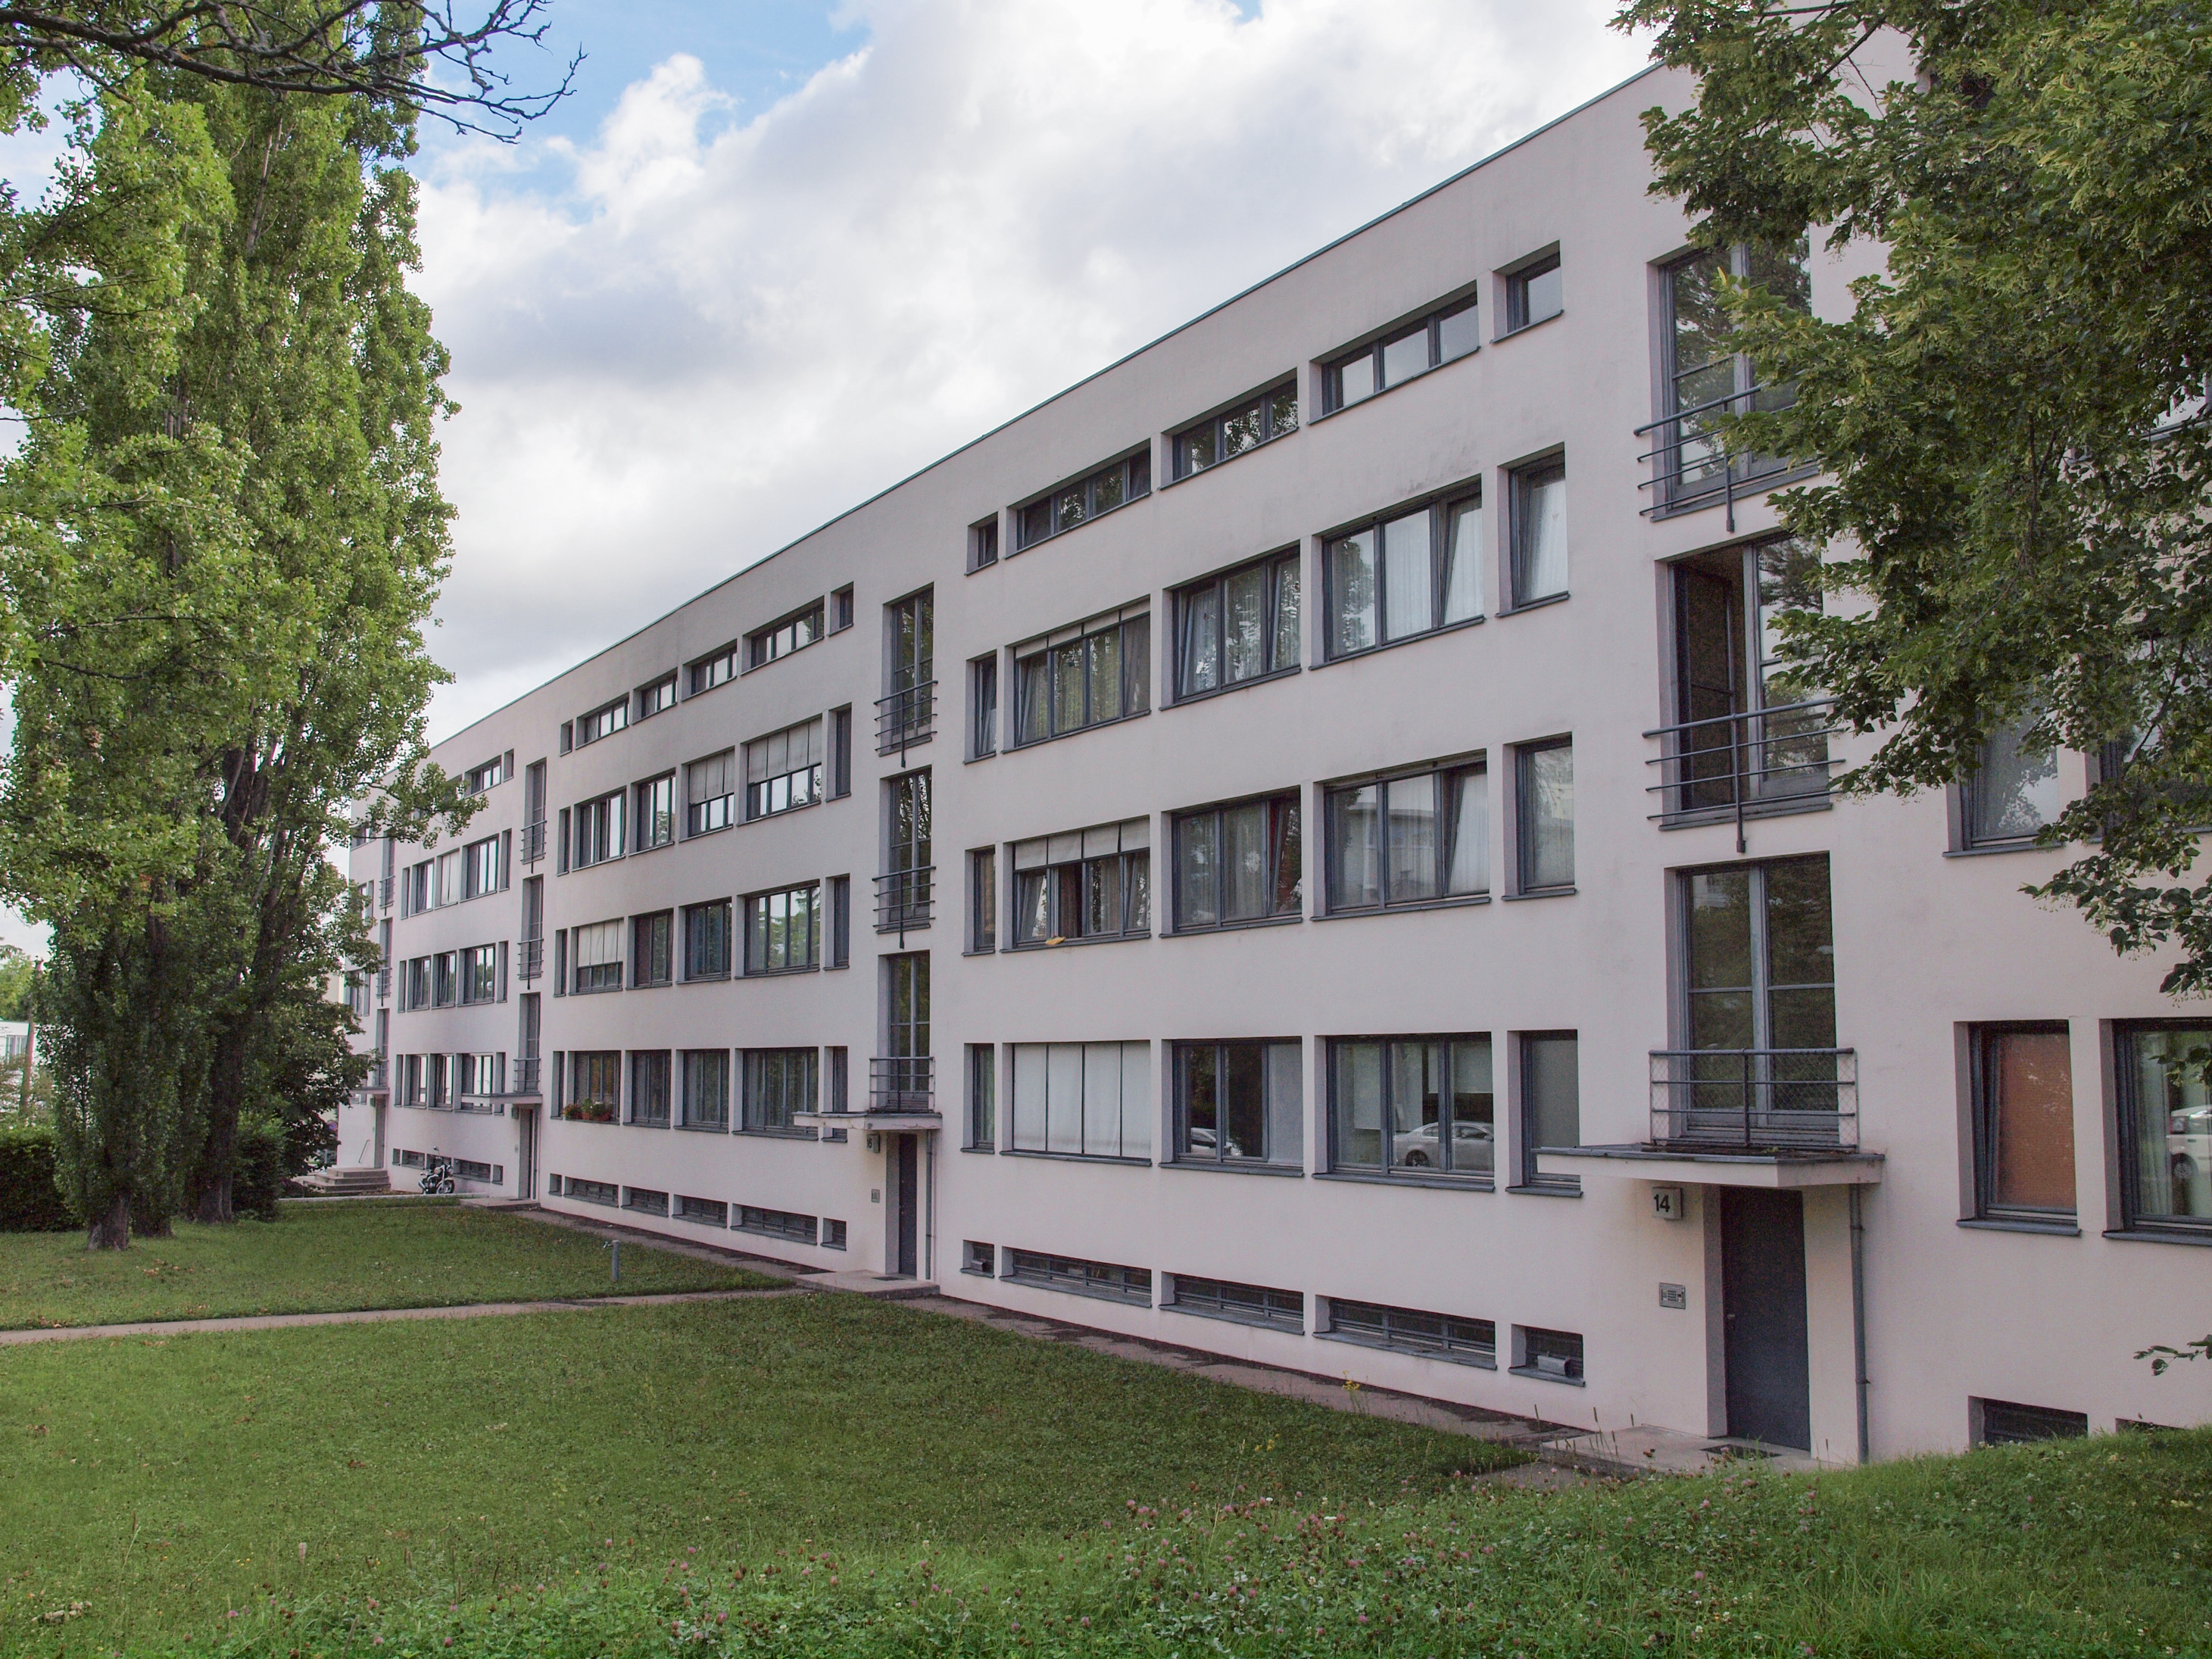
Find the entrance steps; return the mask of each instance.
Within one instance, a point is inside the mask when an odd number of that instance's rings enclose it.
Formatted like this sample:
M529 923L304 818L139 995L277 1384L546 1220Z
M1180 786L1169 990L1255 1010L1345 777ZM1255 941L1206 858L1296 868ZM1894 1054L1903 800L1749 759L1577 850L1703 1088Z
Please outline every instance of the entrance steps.
M347 1197L390 1194L392 1189L387 1170L369 1165L321 1169L292 1179L288 1186L299 1195L313 1197Z
M846 1291L885 1300L899 1300L936 1296L939 1288L936 1283L911 1277L883 1275L865 1269L811 1275L799 1282L809 1291Z

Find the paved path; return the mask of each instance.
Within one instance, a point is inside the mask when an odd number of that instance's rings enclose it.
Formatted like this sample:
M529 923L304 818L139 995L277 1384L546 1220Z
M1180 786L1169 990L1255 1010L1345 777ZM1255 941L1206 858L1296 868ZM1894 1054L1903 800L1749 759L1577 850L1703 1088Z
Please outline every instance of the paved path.
M300 1327L401 1321L461 1319L588 1310L613 1306L645 1306L782 1297L800 1293L795 1285L765 1289L748 1289L483 1304L402 1309L364 1310L181 1320L0 1331L0 1346L82 1339L137 1337L204 1333L257 1331Z

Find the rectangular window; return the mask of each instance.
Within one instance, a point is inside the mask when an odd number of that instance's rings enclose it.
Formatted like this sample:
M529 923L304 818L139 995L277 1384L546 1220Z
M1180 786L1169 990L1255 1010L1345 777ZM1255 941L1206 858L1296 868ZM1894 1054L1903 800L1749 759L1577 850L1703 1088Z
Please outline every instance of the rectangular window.
M1985 1218L2070 1222L2076 1211L2069 1031L2065 1024L1978 1026L1972 1033L1978 1215Z
M418 914L432 908L432 875L434 861L426 861L410 866L403 879L402 914L406 916Z
M1674 628L1674 719L1680 724L1668 759L1668 809L1686 812L1735 806L1740 790L1746 800L1825 799L1830 764L1827 710L1802 670L1781 659L1782 626L1790 617L1818 615L1823 608L1820 554L1793 538L1724 549L1671 563Z
M634 842L635 850L645 850L671 844L676 840L676 775L673 772L635 786Z
M454 1093L457 1103L467 1099L483 1101L494 1100L504 1092L504 1054L499 1052L457 1054L453 1057L454 1072Z
M1521 1183L1526 1186L1579 1190L1578 1177L1547 1176L1538 1170L1538 1150L1580 1146L1577 1033L1570 1032L1531 1032L1519 1037Z
M1483 615L1486 526L1479 483L1463 495L1409 509L1402 508L1326 541L1322 558L1328 618L1326 653L1334 659L1479 618Z
M635 692L635 718L641 721L675 706L678 700L678 675L672 671L665 675L638 688Z
M808 1048L744 1051L744 1128L750 1132L792 1133L794 1115L816 1110L817 1050Z
M1294 792L1176 815L1171 822L1175 880L1173 926L1178 933L1303 914L1302 853L1299 795Z
M2040 717L2030 713L2003 723L1981 747L1976 771L1960 786L1966 846L1973 848L2033 846L2040 831L2057 819L2063 807L2056 750L2033 744L2028 735Z
M728 1206L725 1202L679 1194L674 1199L676 1218L717 1228L727 1226Z
M459 1000L465 1006L497 1001L500 993L498 980L498 947L495 945L485 945L458 951L459 974Z
M878 702L878 752L903 752L906 747L928 740L933 734L935 694L933 665L933 589L926 589L885 606L886 696Z
M812 644L824 635L824 604L818 599L780 620L746 636L747 667L757 668Z
M1525 894L1572 887L1575 879L1573 763L1571 740L1562 739L1541 744L1522 745L1516 749L1517 890Z
M830 712L829 793L832 798L843 798L852 793L852 708L848 705Z
M2123 1224L2130 1231L2212 1233L2212 1095L2203 1079L2201 1063L2212 1042L2212 1025L2176 1022L2125 1024L2117 1033Z
M564 1184L565 1195L573 1200L613 1206L618 1204L620 1189L617 1184L571 1176L566 1178Z
M969 758L980 758L996 752L998 702L998 654L994 653L972 659L969 665Z
M1516 1364L1512 1368L1516 1373L1557 1381L1578 1382L1583 1380L1583 1340L1581 1334L1534 1328L1516 1327Z
M991 1243L975 1241L963 1241L961 1272L976 1276L993 1277L996 1275L996 1247Z
M456 951L441 952L432 957L433 984L434 1005L440 1007L453 1006L459 1000L459 953Z
M1323 412L1334 412L1435 368L1477 350L1480 343L1478 301L1471 297L1450 303L1422 319L1403 325L1381 338L1334 358L1323 366L1322 380Z
M681 1055L682 1078L682 1124L685 1128L725 1130L728 1125L729 1051L719 1049L684 1051Z
M623 975L623 925L618 920L580 927L572 929L574 969L574 990L579 994L621 989Z
M513 757L510 752L469 769L465 777L465 792L471 795L482 793L506 781L513 774ZM355 842L361 845L366 840L367 825L362 825Z
M1149 1043L1139 1042L1012 1045L1013 1085L1012 1150L1077 1156L1149 1159L1152 1146Z
M687 696L696 696L734 678L738 670L738 646L733 641L689 664L686 668Z
M969 530L968 550L968 568L972 572L995 564L999 558L999 519L994 514L991 518L971 526Z
M1304 1326L1303 1293L1215 1279L1197 1277L1179 1273L1170 1275L1171 1295L1167 1304L1178 1311L1303 1332Z
M1006 1279L1038 1287L1104 1298L1149 1307L1152 1299L1152 1275L1148 1269L1093 1261L1027 1250L1010 1249Z
M1487 774L1484 761L1439 765L1377 780L1324 788L1328 908L1333 915L1483 895L1490 889Z
M1296 669L1300 665L1300 554L1294 549L1178 590L1173 597L1176 634L1176 696L1187 698Z
M1515 331L1559 314L1564 307L1560 254L1555 250L1528 262L1506 275L1506 331Z
M1417 1176L1455 1176L1486 1185L1493 1176L1495 1134L1491 1042L1486 1033L1472 1035L1334 1041L1330 1048L1331 1164L1335 1170Z
M574 744L580 747L608 736L626 727L629 722L630 698L625 695L579 718L574 723Z
M819 1247L825 1249L843 1250L847 1249L848 1230L846 1220L823 1218L820 1224Z
M844 1045L832 1045L825 1049L826 1068L825 1084L826 1108L830 1113L842 1113L849 1110L849 1049ZM843 1139L846 1133L842 1128L831 1131L831 1139Z
M794 888L754 895L745 898L746 939L745 974L763 975L813 969L818 965L821 928L818 884L811 883Z
M459 849L440 855L435 861L435 890L434 902L438 907L448 906L461 902L464 896L463 854Z
M1969 1399L1972 1443L1978 1445L2021 1444L2052 1439L2083 1437L2089 1432L2086 1413L1988 1399Z
M617 790L574 808L574 866L580 869L622 856L624 849L623 824L624 792Z
M822 721L817 716L745 744L746 818L752 820L815 805L823 796L823 777Z
M654 987L672 983L673 976L674 912L669 910L637 916L632 919L631 984L636 988Z
M630 1090L629 1121L634 1125L666 1128L671 1121L671 1067L668 1050L632 1052L630 1058Z
M830 878L828 884L830 951L829 966L835 969L848 967L850 959L851 904L849 875Z
M1295 377L1227 410L1180 430L1171 438L1171 466L1174 477L1180 480L1299 428L1297 384Z
M968 1147L991 1151L996 1145L995 1048L990 1044L969 1044L966 1050L967 1067Z
M1496 1362L1496 1326L1491 1322L1333 1297L1328 1299L1328 1332L1342 1339L1379 1347L1494 1368Z
M732 905L727 899L687 906L683 912L684 965L685 981L726 978L730 975Z
M1795 310L1809 311L1808 243L1801 238L1795 247L1781 253L1744 245L1694 253L1666 267L1662 283L1667 362L1661 422L1653 435L1661 499L1670 505L1689 501L1780 471L1786 464L1775 458L1753 455L1728 456L1718 423L1727 415L1789 407L1795 394L1791 386L1759 387L1750 358L1729 350L1731 327L1720 299L1717 279L1723 274L1753 283Z
M829 632L837 632L851 627L854 620L854 586L848 584L833 591L830 597Z
M740 1206L733 1226L735 1230L811 1246L817 1241L817 1219L814 1216L747 1205Z
M1016 509L1017 550L1024 550L1151 493L1150 451L1148 447L1064 486Z
M1149 707L1149 612L1142 607L1113 612L1015 647L1016 703L1013 742L1017 747L1146 713Z
M877 880L877 930L880 933L903 932L929 927L933 915L933 857L932 835L932 773L926 768L886 781L885 869Z
M995 848L986 848L972 850L968 855L969 881L969 951L988 952L997 949L997 886Z
M568 1093L563 1115L571 1120L613 1123L619 1102L621 1054L617 1051L573 1051L568 1055Z
M1149 935L1149 818L1139 818L1015 843L1012 849L1015 913L1012 946L1017 947L1061 944L1073 939L1143 937Z
M495 836L471 843L463 849L463 897L472 898L499 890L505 885L501 837Z
M1174 1045L1176 1161L1260 1164L1296 1168L1304 1165L1304 1120L1299 1041L1182 1043Z
M451 1057L443 1052L424 1056L428 1107L434 1109L444 1109L453 1105L449 1092Z
M1510 479L1510 535L1513 603L1516 607L1564 595L1568 592L1569 568L1565 507L1565 460L1554 459L1515 471Z
M732 820L735 795L736 751L732 749L690 763L684 769L685 785L685 836L695 836L727 827Z

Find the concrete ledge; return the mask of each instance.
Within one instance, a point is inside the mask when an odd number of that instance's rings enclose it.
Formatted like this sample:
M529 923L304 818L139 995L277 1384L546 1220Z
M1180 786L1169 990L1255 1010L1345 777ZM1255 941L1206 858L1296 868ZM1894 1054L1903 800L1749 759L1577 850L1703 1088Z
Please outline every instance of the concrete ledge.
M1613 1176L1666 1184L1728 1186L1793 1190L1816 1187L1879 1184L1885 1155L1876 1152L1839 1152L1832 1154L1715 1151L1692 1153L1673 1148L1629 1144L1540 1150L1536 1158L1540 1174L1587 1178Z

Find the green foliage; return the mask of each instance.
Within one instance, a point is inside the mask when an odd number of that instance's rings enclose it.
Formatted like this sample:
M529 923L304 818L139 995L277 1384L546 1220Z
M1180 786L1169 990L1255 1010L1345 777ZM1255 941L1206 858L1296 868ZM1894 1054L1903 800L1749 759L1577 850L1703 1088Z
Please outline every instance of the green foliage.
M0 1232L47 1232L70 1231L78 1224L66 1205L58 1181L55 1136L50 1126L0 1128Z
M0 1021L29 1021L33 1017L33 1000L39 965L31 957L13 945L0 945Z
M1939 787L1972 773L1983 740L2011 719L2032 720L2031 748L2127 753L2045 838L2093 845L2038 894L2072 902L2122 951L2176 948L2168 992L2212 992L2212 890L2191 879L2212 765L2212 430L2202 398L2212 365L2212 37L2198 9L2132 0L1864 0L1786 9L1753 0L1632 0L1619 21L1658 29L1658 56L1699 76L1694 107L1646 117L1660 190L1683 198L1704 241L1784 243L1812 228L1833 250L1862 241L1887 251L1886 269L1852 284L1853 313L1832 321L1792 313L1773 296L1738 289L1729 312L1764 380L1796 382L1795 407L1735 422L1741 446L1814 462L1826 477L1777 497L1790 528L1848 556L1828 568L1831 584L1871 604L1789 623L1789 652L1837 696L1844 719L1884 740L1844 785L1865 792ZM1902 37L1919 76L1875 83Z

